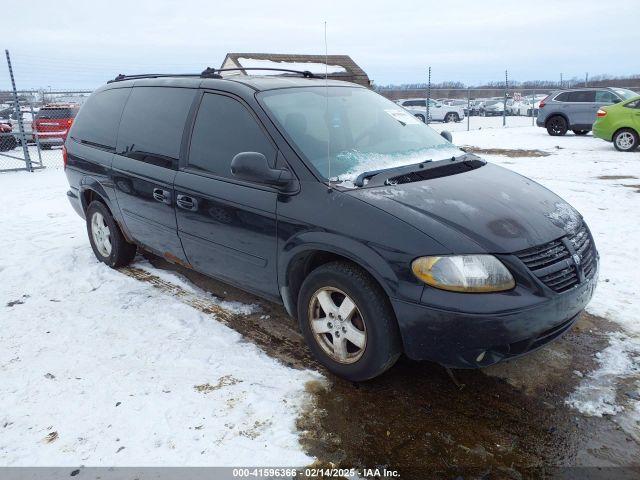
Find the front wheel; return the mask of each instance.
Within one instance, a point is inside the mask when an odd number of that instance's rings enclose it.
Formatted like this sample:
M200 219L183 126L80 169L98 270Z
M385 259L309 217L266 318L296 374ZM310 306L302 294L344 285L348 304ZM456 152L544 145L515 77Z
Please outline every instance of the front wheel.
M344 262L333 262L321 266L311 272L303 283L298 299L298 316L301 329L308 345L316 359L336 375L352 381L364 381L380 375L395 363L401 352L401 343L397 324L393 310L384 291L365 271L354 265Z
M134 258L136 251L136 245L127 242L111 214L109 210L104 203L97 201L92 201L87 209L86 215L87 229L92 249L98 260L113 268L124 266L130 263Z
M628 128L624 128L615 133L613 137L613 142L615 147L618 151L627 152L631 152L637 149L639 144L639 138L638 133L633 130Z

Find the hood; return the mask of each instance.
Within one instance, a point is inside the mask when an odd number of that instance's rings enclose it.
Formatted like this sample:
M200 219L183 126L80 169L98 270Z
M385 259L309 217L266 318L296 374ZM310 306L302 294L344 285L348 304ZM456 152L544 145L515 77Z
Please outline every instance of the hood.
M531 180L502 167L487 163L477 169L454 175L404 184L356 189L348 193L414 226L455 253L510 253L546 243L576 231L581 222L581 217L575 209L552 192Z

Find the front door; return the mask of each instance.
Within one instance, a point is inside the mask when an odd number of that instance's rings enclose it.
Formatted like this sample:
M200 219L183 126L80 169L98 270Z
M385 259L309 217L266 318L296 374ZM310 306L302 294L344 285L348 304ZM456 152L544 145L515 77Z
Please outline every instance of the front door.
M127 229L137 242L172 261L186 261L177 231L175 208L175 193L173 185L177 171L185 122L197 91L193 89L160 87L134 87L123 113L118 135L117 146L112 165L116 197Z
M187 160L175 178L176 208L178 232L188 260L195 269L250 290L272 296L278 296L276 249L276 205L279 193L272 188L240 181L233 177L230 168L231 161L236 154L249 151L262 153L270 162L275 162L277 149L248 107L234 97L213 93L203 93L194 125Z

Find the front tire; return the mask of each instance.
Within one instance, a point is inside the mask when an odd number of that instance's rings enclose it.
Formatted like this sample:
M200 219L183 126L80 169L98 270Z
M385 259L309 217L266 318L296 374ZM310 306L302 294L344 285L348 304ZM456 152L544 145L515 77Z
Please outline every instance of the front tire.
M618 151L625 152L631 152L637 149L640 142L640 140L637 132L629 128L623 128L615 133L612 139L615 147Z
M546 126L549 135L554 136L563 136L567 133L568 127L567 122L564 117L557 115L552 117L547 121Z
M315 358L332 372L337 375L351 381L365 381L380 375L394 364L401 353L401 342L395 315L386 295L380 286L361 268L346 262L333 262L321 266L311 272L303 282L298 298L298 317L301 329L307 343Z
M449 112L445 117L445 122L447 123L451 123L460 121L460 119L458 114L454 112Z
M92 249L97 259L109 266L115 268L127 265L132 261L136 253L136 245L126 241L120 229L113 218L109 210L104 203L97 201L92 201L87 209L86 214L87 229Z

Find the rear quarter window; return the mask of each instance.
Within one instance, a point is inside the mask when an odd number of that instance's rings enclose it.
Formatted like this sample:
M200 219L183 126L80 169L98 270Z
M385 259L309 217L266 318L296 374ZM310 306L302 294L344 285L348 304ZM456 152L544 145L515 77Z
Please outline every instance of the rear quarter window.
M77 141L108 149L115 149L118 128L125 104L130 93L131 88L121 88L102 91L90 96L81 109L77 116L71 129L70 136Z
M117 145L117 153L141 161L168 168L177 169L181 143L187 117L196 92L196 89L168 87L134 87L130 95L123 113L118 132Z

